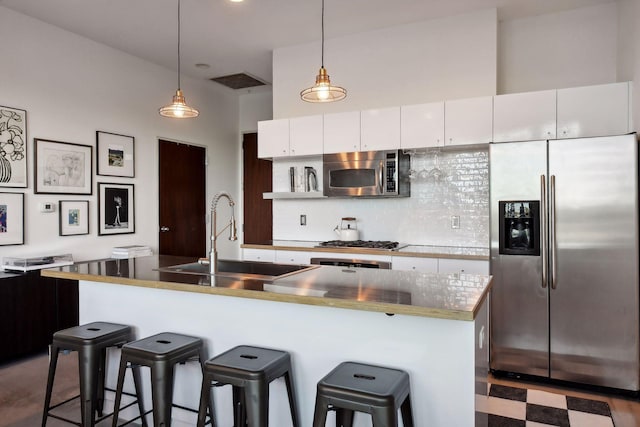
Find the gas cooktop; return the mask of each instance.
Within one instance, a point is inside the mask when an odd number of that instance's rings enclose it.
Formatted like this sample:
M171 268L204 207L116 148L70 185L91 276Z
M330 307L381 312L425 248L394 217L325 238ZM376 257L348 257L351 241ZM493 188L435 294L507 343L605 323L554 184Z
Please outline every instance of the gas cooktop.
M337 248L363 248L368 249L387 250L392 251L397 250L408 245L401 245L397 242L387 241L369 241L359 240L351 241L335 240L330 241L322 242L316 247Z

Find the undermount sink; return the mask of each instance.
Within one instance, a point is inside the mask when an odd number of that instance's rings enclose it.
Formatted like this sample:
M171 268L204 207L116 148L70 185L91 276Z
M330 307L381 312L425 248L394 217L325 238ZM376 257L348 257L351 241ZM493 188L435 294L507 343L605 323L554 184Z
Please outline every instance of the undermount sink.
M226 260L218 260L218 271L215 276L221 276L237 278L272 280L284 276L316 268L317 266L294 265L252 261ZM158 271L187 274L204 275L210 275L209 265L196 262L181 264L173 266L158 268Z

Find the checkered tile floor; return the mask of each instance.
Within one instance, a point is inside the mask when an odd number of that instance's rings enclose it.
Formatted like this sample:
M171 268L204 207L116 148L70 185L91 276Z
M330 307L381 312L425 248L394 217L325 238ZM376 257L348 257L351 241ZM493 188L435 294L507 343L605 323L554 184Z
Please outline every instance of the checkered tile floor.
M487 412L489 416L489 427L534 427L551 426L574 427L614 427L609 406L606 402L577 398L543 391L490 384Z

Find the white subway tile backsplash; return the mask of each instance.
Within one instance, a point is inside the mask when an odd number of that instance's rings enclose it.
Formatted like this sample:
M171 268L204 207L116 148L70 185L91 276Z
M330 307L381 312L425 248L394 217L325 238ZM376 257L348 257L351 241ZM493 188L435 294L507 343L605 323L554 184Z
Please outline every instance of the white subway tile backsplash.
M489 247L489 162L488 147L479 149L474 147L471 151L438 151L437 162L442 175L438 178L427 173L435 166L435 158L431 152L421 157L412 156L412 168L417 171L418 178L411 181L411 198L367 199L315 199L273 200L273 239L278 240L313 240L322 241L335 239L334 229L342 217L349 216L356 217L361 240L389 240L421 245ZM275 162L273 167L274 191L289 191L289 167L314 166L318 172L321 184L322 160L314 159ZM459 228L451 228L451 219L454 215L459 217ZM300 226L300 214L307 216L307 226Z

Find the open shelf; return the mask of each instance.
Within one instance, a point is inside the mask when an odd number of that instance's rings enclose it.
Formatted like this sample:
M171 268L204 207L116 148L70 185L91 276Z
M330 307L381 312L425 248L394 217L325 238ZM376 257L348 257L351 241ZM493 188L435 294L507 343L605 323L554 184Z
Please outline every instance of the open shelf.
M319 192L267 192L263 193L263 199L315 199L326 198L323 193L318 191Z

